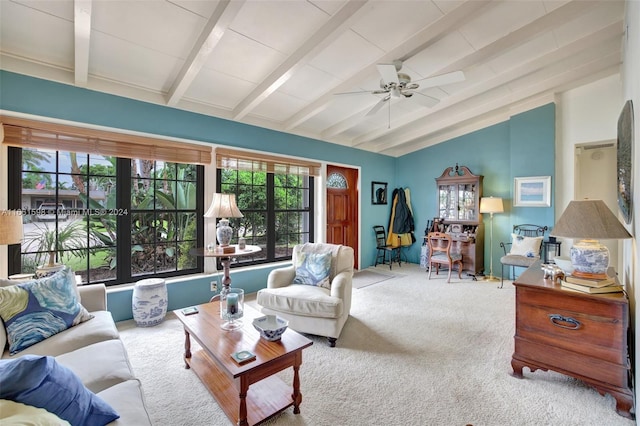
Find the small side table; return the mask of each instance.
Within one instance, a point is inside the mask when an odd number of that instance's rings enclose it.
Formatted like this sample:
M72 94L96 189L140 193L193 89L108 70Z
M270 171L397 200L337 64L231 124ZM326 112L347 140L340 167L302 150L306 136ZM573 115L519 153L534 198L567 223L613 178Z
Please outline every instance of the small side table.
M228 290L230 287L231 282L230 273L230 264L232 258L256 254L261 251L261 247L253 245L246 245L244 249L240 249L237 245L231 245L235 247L235 252L231 253L223 253L222 249L217 247L213 250L209 250L206 248L194 248L189 251L189 255L197 256L219 258L222 264L224 276L222 280L222 285ZM218 293L217 295L213 296L210 301L218 300L220 296Z
M550 253L552 249L556 254L551 257L551 261L555 256L561 256L561 241L543 241L543 254L544 258L543 259L545 264L550 262Z

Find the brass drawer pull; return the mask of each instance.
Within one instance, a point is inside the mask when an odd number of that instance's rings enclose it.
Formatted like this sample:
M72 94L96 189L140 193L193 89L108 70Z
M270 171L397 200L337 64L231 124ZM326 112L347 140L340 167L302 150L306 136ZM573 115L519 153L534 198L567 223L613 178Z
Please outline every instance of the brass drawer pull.
M548 314L549 318L552 324L561 328L572 330L576 330L581 328L581 323L575 319L570 317L566 317L558 314Z

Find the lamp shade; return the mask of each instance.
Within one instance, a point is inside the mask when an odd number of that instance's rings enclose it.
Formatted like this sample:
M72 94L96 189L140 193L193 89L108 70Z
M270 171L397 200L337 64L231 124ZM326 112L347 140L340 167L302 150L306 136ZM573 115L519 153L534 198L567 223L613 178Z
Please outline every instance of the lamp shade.
M576 239L622 239L631 238L631 236L618 219L602 200L575 200L570 202L566 209L556 223L549 235L553 236Z
M0 213L0 245L20 244L23 237L23 222L21 212L19 211L2 210Z
M204 217L228 218L233 217L243 217L243 215L237 206L236 201L235 194L228 194L214 193L212 202Z
M502 198L496 197L482 197L480 201L480 213L501 213L504 211L503 202Z
M572 246L570 250L570 254L573 270L572 275L585 278L598 279L603 279L607 277L606 273L609 265L610 255L608 248L600 243L598 239L623 239L632 237L629 233L602 200L583 200L581 201L571 201L555 225L550 235L555 236L582 240Z

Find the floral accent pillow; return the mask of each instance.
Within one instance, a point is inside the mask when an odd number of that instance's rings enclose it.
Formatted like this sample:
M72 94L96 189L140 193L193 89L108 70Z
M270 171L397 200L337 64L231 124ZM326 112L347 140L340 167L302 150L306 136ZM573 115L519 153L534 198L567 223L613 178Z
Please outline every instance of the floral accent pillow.
M317 286L330 289L331 256L331 252L323 253L308 253L300 252L297 257L295 267L296 274L293 283Z
M518 255L528 257L530 258L539 257L540 249L543 237L527 237L516 234L512 234L512 244L511 249L509 254L514 255Z
M10 353L13 355L30 346L93 317L81 304L77 293L74 273L66 267L51 276L6 287L0 288L0 314L6 329Z

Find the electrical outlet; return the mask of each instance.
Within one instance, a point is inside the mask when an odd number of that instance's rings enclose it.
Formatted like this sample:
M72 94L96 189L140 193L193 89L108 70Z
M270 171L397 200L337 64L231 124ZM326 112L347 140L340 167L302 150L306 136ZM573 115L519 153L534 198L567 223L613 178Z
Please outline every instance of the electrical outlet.
M210 286L212 292L217 292L217 282L215 281L211 281Z

